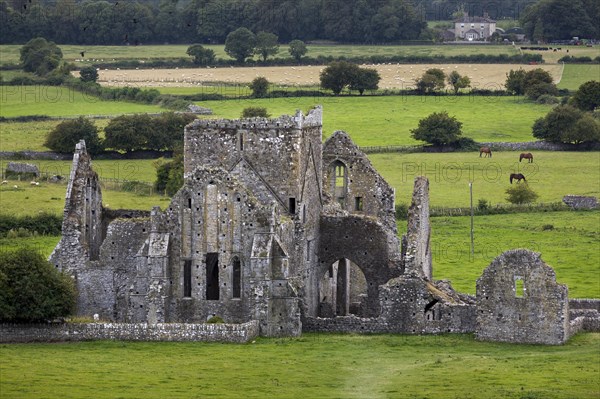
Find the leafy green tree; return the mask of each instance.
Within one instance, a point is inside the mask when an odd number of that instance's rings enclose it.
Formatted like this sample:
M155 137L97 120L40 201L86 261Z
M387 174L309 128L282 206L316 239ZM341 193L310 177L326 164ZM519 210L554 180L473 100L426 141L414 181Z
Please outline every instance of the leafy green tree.
M270 117L270 114L268 113L266 108L262 107L245 107L241 115L242 118L250 118L259 117L266 118Z
M260 55L263 59L263 61L266 61L268 57L277 54L279 50L278 36L272 33L268 32L261 31L256 34L256 43L254 51L254 54Z
M536 120L532 128L533 136L539 139L551 142L557 142L578 144L586 142L591 142L600 141L600 122L592 117L591 113L582 111L569 105L561 105L556 107L543 118Z
M450 117L446 111L435 113L433 113L425 118L420 120L417 129L411 129L411 135L414 139L427 142L431 144L441 146L456 143L462 138L462 122L458 121L455 117Z
M72 153L75 149L75 145L81 140L85 140L87 149L92 155L100 152L104 149L98 135L98 130L94 123L90 120L80 116L79 118L72 120L66 120L58 124L53 130L48 133L44 146L54 151L62 153Z
M460 75L457 71L452 71L447 77L447 81L453 88L455 94L457 94L460 89L470 87L471 82L469 77Z
M208 49L203 46L199 44L195 44L188 47L186 53L194 58L193 62L197 65L209 65L214 63L216 57L215 53L212 49Z
M373 69L365 68L359 68L356 72L351 81L349 85L350 90L356 90L360 92L358 93L362 96L365 90L378 90L378 84L381 78L377 70Z
M431 93L444 88L446 76L442 70L438 68L432 68L427 70L417 82L416 86L418 91L422 93Z
M110 148L116 150L123 150L127 152L148 148L148 135L153 136L155 132L149 132L156 128L150 116L146 114L137 114L135 115L123 115L111 120L105 128L105 137L104 144L106 148Z
M289 47L288 51L293 58L298 62L307 52L308 51L306 45L303 41L297 39L289 42Z
M56 44L41 37L32 39L20 48L20 60L25 71L34 73L40 76L44 76L55 69L59 66L63 56L62 52Z
M507 195L506 200L511 203L519 205L531 203L537 199L539 195L528 186L528 184L518 184L512 186L505 190L505 192Z
M225 52L231 57L235 59L240 63L242 63L254 54L254 50L256 46L256 37L249 29L241 27L228 34L225 43Z
M525 92L524 84L523 83L526 72L522 69L516 70L516 71L511 69L507 75L507 78L505 82L505 86L508 92L514 95L523 95Z
M21 248L13 252L3 251L0 255L0 321L7 322L40 322L70 315L75 310L76 298L76 293L72 278L59 272L39 253L29 248Z
M359 72L359 67L355 64L344 61L333 61L325 68L320 72L320 84L323 89L330 89L335 95L339 95L344 88L348 86L354 81L355 77Z
M249 86L252 92L252 97L257 98L265 98L268 96L268 92L270 84L268 80L264 77L255 77Z
M168 162L162 162L158 161L154 164L157 170L157 179L153 187L159 192L164 192L166 195L171 196L175 195L179 189L183 186L184 179L183 150L183 142L174 149L173 159Z
M163 112L160 116L152 118L154 128L149 130L151 136L147 137L148 144L148 148L159 151L166 150L173 150L179 145L183 145L184 132L185 126L189 124L196 119L195 114L187 113Z
M521 95L525 94L529 98L534 100L544 94L553 95L558 95L558 90L553 82L552 76L546 71L540 68L537 68L526 72L524 70L520 69L516 71L512 70L507 74L507 78L505 84L507 91L516 95Z
M572 105L583 111L592 111L600 106L600 82L592 80L584 83L579 87L576 93L572 96L570 100Z
M80 80L83 82L96 82L99 76L97 71L95 67L90 66L88 67L84 67L80 69Z
M595 12L593 4L584 0L541 0L534 3L523 11L520 21L527 37L537 41L544 42L556 40L568 40L575 36L582 37L597 37L600 32L598 24L593 22L597 15L597 4Z

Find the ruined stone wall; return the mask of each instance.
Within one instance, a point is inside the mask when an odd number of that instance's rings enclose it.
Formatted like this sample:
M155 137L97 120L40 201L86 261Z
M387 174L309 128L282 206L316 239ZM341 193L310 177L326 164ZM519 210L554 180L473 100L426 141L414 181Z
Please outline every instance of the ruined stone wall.
M290 201L297 201L300 195L303 168L306 164L306 142L315 142L321 139L321 109L316 107L306 118L299 111L294 117L285 116L275 119L256 118L241 120L196 120L185 128L185 150L184 173L188 176L197 166L220 167L228 171L234 169L239 162L243 162L259 176L284 208L290 210Z
M14 324L0 324L0 343L60 342L75 341L110 340L137 341L176 341L245 343L254 339L259 335L258 322L251 321L243 324L187 324L179 323L159 324L103 323L74 323L30 325Z
M85 142L81 141L76 147L75 151L65 198L65 205L63 215L62 235L61 240L50 257L50 262L54 264L62 271L66 272L75 277L78 269L82 267L85 261L97 259L101 243L103 239L102 204L102 196L97 174L92 170L91 159L86 150Z
M540 254L524 249L518 249L505 252L496 258L484 271L482 275L477 281L477 325L476 334L478 339L485 340L527 343L562 344L568 339L569 329L568 291L566 286L557 283L554 271L541 260Z
M390 278L400 274L399 263L394 261L400 258L396 239L393 232L373 218L355 215L341 216L330 216L322 215L321 220L321 238L319 246L319 268L315 271L320 281L331 265L343 258L348 259L357 265L363 273L367 283L367 304L366 315L375 317L379 312L378 291L380 285L386 283ZM318 291L309 293L318 299ZM315 313L308 313L309 317L317 314L315 308Z
M576 210L581 209L594 209L598 208L598 201L596 197L592 196L586 196L568 195L563 197L563 202L571 208Z
M395 197L394 190L373 167L368 158L352 141L346 133L341 131L336 131L325 143L323 147L323 167L322 171L323 181L323 190L329 203L338 202L336 191L336 165L342 164L345 168L346 175L345 180L345 201L340 201L342 209L352 214L373 216L377 218L392 231L396 232L395 211L394 205Z
M402 238L402 256L405 274L417 276L430 280L432 279L432 257L430 243L431 228L429 218L429 183L426 177L421 176L415 178L412 201L408 211L407 233Z
M222 169L198 167L186 178L184 186L173 198L161 218L163 222L160 232L170 232L169 265L172 287L172 298L170 304L170 321L196 322L205 320L213 315L221 316L226 322L241 322L249 320L252 316L252 309L248 306L251 296L250 287L247 283L250 277L250 257L255 233L270 233L273 214L272 206L263 205L231 174ZM233 298L233 269L235 260L239 261L242 275L240 280L241 286L240 298ZM207 274L207 261L209 256L214 256L218 266L218 277L213 281ZM185 267L189 268L189 292L185 292ZM207 284L216 282L218 286L209 297Z

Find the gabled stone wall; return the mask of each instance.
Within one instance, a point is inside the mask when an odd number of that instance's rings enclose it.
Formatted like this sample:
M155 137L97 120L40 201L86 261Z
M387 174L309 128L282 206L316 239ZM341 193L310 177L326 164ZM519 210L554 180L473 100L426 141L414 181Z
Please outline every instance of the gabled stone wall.
M505 252L496 258L484 271L482 275L477 281L477 322L476 335L478 339L485 340L525 343L556 344L563 344L569 338L569 322L568 291L566 286L557 283L553 269L543 262L539 254L522 248Z

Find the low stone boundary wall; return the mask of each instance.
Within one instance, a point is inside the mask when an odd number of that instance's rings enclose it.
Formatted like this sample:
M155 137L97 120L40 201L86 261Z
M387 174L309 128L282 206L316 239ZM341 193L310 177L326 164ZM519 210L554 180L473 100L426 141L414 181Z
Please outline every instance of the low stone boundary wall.
M587 143L579 145L563 143L553 143L542 141L537 141L533 142L496 142L478 143L478 145L490 147L494 151L515 151L532 150L555 151L595 151L600 150L600 144L594 143Z
M600 299L569 299L569 309L573 310L574 309L594 309L600 312Z
M354 316L340 316L333 318L329 318L307 317L302 323L302 328L303 332L320 332L343 333L389 333L396 332L387 326L378 318L362 318Z
M42 324L0 324L0 343L56 342L105 340L142 341L189 341L212 342L245 343L259 336L259 324L257 320L241 324L202 324L168 323L154 324L138 323L134 324L122 323L64 323Z

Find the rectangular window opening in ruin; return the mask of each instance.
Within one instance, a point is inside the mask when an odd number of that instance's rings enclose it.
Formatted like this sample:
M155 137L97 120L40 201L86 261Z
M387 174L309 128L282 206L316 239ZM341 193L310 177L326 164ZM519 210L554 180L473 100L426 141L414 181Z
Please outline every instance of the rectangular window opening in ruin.
M192 202L191 198L188 198L188 208L191 209L192 209Z
M296 199L292 197L290 197L289 200L289 210L290 214L296 214Z
M241 131L238 136L238 147L239 151L244 151L244 139L243 134Z
M355 197L355 211L363 211L363 198L361 197Z
M183 277L183 296L186 297L191 297L192 293L191 291L192 289L191 267L192 261L190 260L185 260L184 262Z
M515 277L515 297L519 298L523 298L524 296L524 283L522 277Z
M219 278L218 257L218 253L206 253L206 300L219 300Z
M236 258L233 262L233 266L232 287L232 297L235 298L240 298L241 296L241 264L240 260Z
M306 258L307 261L310 261L311 242L311 240L307 240Z

